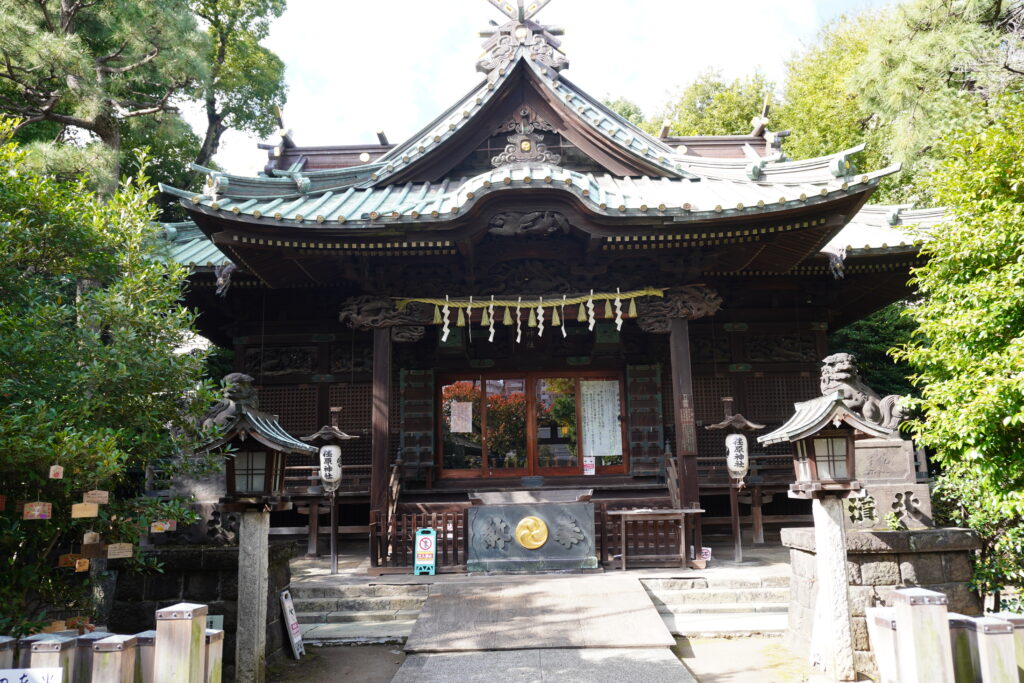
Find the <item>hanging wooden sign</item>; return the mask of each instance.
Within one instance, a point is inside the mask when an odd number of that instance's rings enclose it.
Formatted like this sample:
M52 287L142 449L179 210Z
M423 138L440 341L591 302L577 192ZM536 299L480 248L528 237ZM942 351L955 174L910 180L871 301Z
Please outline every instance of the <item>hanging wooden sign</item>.
M100 542L100 534L96 532L89 531L84 533L83 538L83 544L96 544Z
M106 553L106 545L98 542L96 543L87 543L82 545L81 550L81 554L86 558L103 558Z
M26 502L24 505L24 511L22 517L25 520L43 520L52 518L52 503L37 501L35 502Z
M107 547L107 559L121 559L133 557L133 545L129 543L117 543L111 544Z
M92 490L84 493L83 498L83 503L106 504L109 502L109 492L104 490Z
M150 533L162 533L175 531L177 523L176 520L156 520L150 524Z
M90 560L86 558L82 558L75 561L75 572L79 573L88 571L90 567Z
M65 568L75 567L77 561L83 557L79 554L65 554L58 557L58 567Z
M71 512L71 518L90 518L97 517L99 509L97 504L93 503L78 503L72 505Z
M64 471L64 467L57 465L52 465L49 469L49 479L63 479Z

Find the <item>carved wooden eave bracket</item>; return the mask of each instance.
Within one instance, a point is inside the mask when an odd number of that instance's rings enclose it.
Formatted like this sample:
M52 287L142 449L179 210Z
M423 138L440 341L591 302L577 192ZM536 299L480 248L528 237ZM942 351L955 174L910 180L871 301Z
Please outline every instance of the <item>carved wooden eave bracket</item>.
M643 301L638 304L638 324L643 331L656 334L668 334L671 330L671 320L676 319L692 320L715 315L721 308L723 301L719 293L712 288L705 285L687 285L667 294L662 298Z
M401 310L396 309L393 299L368 295L347 299L339 313L339 320L354 329L361 331L369 331L382 328L390 328L392 341L399 343L410 343L418 341L425 335L425 325L432 321L432 310L430 306L412 303Z

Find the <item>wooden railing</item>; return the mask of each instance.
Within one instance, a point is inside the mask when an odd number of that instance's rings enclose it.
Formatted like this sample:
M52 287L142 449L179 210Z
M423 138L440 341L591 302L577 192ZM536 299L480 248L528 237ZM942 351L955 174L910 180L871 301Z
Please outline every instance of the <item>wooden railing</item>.
M371 511L370 522L371 566L378 568L412 568L414 560L414 539L417 528L433 528L437 533L437 571L451 572L465 570L468 544L467 507L461 510L441 513L405 513L388 516L378 511ZM656 559L646 561L647 566L678 566L679 558L678 525L672 521L651 521L636 521L630 525L628 555L656 556ZM599 561L609 565L621 555L621 528L608 515L608 509L629 509L630 506L600 503L595 505L595 520L596 548Z
M319 495L323 493L318 466L285 466L284 482L285 492L290 495ZM371 469L371 465L343 465L341 468L342 478L338 491L352 493L368 493L369 489Z
M794 481L793 461L791 456L783 455L768 455L761 454L749 456L750 470L746 481L756 483L763 486L787 486ZM701 488L728 487L730 480L724 457L698 457L698 480Z

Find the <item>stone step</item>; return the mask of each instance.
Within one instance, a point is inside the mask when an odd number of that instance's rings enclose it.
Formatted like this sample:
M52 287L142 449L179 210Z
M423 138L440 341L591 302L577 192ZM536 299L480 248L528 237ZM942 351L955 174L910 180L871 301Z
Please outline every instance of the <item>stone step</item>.
M396 619L382 622L359 622L304 624L300 625L304 644L321 646L367 644L400 644L405 642L411 632L415 619Z
M640 581L648 591L705 589L709 588L724 589L779 588L784 588L790 586L790 576L786 574L751 578L737 577L720 577L716 576L685 578L645 578Z
M673 635L700 637L782 636L787 629L788 615L784 613L686 614L671 612L662 612L661 616L666 626Z
M413 596L409 597L388 597L338 598L334 597L293 599L296 612L313 613L344 612L358 611L363 612L393 610L419 610L425 601L427 596Z
M728 614L779 613L784 614L788 612L788 603L725 603L719 604L712 603L708 604L678 604L670 605L662 604L657 606L659 612L663 614L667 613L684 614Z
M426 584L343 584L337 585L301 582L294 582L290 589L294 599L331 598L397 597L419 596L426 597L430 586Z
M381 610L359 611L315 612L303 612L297 613L298 623L303 624L343 623L360 622L378 622L395 620L414 619L418 616L419 610L407 609L409 610Z
M750 603L787 603L790 598L790 592L788 588L760 588L726 589L710 588L706 589L680 590L667 590L647 591L655 605L711 604Z

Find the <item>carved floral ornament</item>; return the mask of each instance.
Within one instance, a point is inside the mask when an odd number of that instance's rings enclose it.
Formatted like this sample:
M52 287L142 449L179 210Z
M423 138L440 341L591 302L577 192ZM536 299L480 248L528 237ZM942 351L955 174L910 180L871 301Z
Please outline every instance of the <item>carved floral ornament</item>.
M507 138L508 144L503 152L492 158L492 164L495 168L516 163L536 162L557 165L561 162L561 156L547 151L542 131L555 132L554 127L542 119L530 108L524 105L514 117L496 130L495 134L512 132Z
M473 310L480 310L479 324L489 332L488 340L493 343L498 324L516 328L516 343L521 343L524 327L535 328L539 337L548 328L560 328L563 337L567 336L566 323L574 314L576 322L584 324L593 332L599 318L613 321L619 331L625 319L635 318L643 331L650 333L669 333L672 319L695 319L713 315L721 308L722 298L716 291L704 285L689 285L666 294L666 290L659 288L609 292L591 292L587 294L540 297L466 298L416 298L392 300L384 297L365 296L352 298L345 302L339 319L355 329L364 331L377 328L390 328L395 342L418 341L424 335L424 326L428 324L440 325L442 329L441 340L446 342L452 327L466 327L473 323Z
M480 34L487 39L483 46L485 51L477 64L477 70L486 74L492 80L505 73L520 51L545 69L548 76L553 78L561 70L568 66L568 59L560 50L560 42L556 36L563 34L560 29L539 24L532 19L550 0L543 0L526 3L520 0L515 4L506 0L490 0L492 4L505 14L511 20Z

